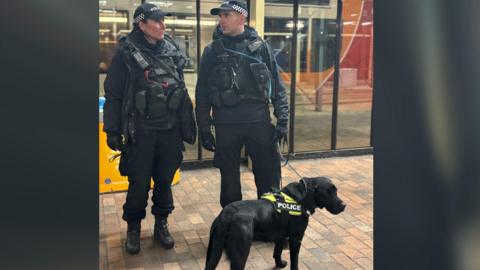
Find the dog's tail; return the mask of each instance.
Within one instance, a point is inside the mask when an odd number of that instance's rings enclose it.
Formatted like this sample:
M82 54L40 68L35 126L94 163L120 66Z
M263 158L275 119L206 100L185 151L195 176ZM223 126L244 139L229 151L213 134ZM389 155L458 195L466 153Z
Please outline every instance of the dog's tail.
M205 270L214 270L217 266L221 258L225 243L228 236L228 232L232 218L232 213L229 213L228 209L224 209L220 215L215 219L211 226L209 242L207 250L206 265Z
M219 221L219 217L217 217L212 224L210 231L209 244L208 244L206 260L206 270L215 269L221 257L223 249L223 239L219 239L217 233L217 229ZM212 253L215 252L214 254Z

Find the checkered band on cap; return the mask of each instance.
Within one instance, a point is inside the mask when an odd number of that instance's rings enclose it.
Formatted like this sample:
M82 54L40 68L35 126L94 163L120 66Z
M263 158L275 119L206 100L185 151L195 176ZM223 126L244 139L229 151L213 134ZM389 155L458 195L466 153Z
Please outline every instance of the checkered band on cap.
M141 13L134 18L134 23L139 23L139 22L144 20L146 16L145 13L145 12L143 12ZM156 11L161 11L161 9L159 7L155 6L153 7L152 7L147 11L146 12L148 14L154 13Z
M138 23L143 20L144 20L145 16L144 13L139 14L137 17L134 18L134 23Z
M233 4L232 6L232 10L233 9L239 13L245 16L248 16L248 11L241 7L237 5Z

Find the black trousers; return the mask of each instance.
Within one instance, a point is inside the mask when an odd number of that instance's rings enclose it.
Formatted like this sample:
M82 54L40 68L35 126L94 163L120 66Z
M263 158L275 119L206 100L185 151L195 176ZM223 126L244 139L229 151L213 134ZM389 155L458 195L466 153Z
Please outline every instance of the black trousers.
M174 207L171 185L175 172L179 167L183 159L182 151L183 147L179 128L175 127L165 131L138 131L135 144L127 147L127 165L129 185L125 204L123 206L123 219L128 222L142 220L146 215L146 209L151 178L153 178L154 183L151 213L156 216L166 217L173 211Z
M281 176L280 159L274 141L274 127L271 123L265 122L260 123L242 124L227 124L215 126L216 142L216 149L214 157L214 165L220 169L221 177L221 188L220 201L222 208L232 202L242 200L240 177L240 170L241 150L243 145L245 145L248 153L252 160L254 178L257 189L258 198L264 193L269 191L271 187L279 187Z

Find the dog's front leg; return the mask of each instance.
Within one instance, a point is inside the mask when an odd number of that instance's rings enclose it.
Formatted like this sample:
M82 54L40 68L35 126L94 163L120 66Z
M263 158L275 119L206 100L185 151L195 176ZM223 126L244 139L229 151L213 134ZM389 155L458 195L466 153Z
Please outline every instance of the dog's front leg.
M287 262L281 259L281 254L283 250L283 246L284 242L286 239L280 239L282 240L277 240L275 243L274 252L273 256L275 260L275 263L276 267L280 268L284 268L287 264Z
M300 249L301 243L301 239L297 237L291 237L289 238L290 252L290 262L291 266L290 269L293 270L298 270L298 257Z

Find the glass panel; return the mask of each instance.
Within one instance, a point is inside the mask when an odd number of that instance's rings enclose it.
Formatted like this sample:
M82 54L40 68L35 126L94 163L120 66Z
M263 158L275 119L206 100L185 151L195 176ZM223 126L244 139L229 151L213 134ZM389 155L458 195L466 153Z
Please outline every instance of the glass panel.
M103 83L105 79L106 73L111 62L117 42L118 37L122 34L127 34L132 30L133 15L135 8L142 2L139 0L119 0L111 1L99 0L99 57L99 96L103 98L104 92Z
M280 77L286 89L290 107L291 70L291 63L290 59L291 55L292 37L292 30L293 24L292 20L293 14L293 6L290 1L290 5L271 3L266 3L265 6L264 33L264 40L269 43L278 65ZM282 147L283 152L287 153L288 149ZM273 112L273 107L271 107L271 112ZM275 121L275 117L271 118Z
M197 42L196 11L196 0L175 0L173 1L145 1L154 4L164 11L172 12L175 16L167 17L165 18L166 32L175 39L180 46L181 50L187 55L188 59L184 72L185 83L193 103L195 104L195 86L197 78L197 63L198 59L196 49L197 51ZM193 145L185 143L186 150L184 153L184 160L196 160L198 157L198 141Z
M271 16L275 12L284 12L286 11L292 13L292 7L285 7L274 9L269 12L270 7L267 6L265 20L265 39L270 45L275 56L280 69L281 74L285 84L290 86L290 76L289 72L291 71L290 64L290 58L292 38L292 27L293 23L291 18L286 18ZM290 16L288 14L278 13L286 16Z
M331 149L331 135L332 101L334 61L335 39L335 21L337 14L337 0L331 0L328 5L324 6L300 5L299 10L298 29L296 71L296 91L295 112L296 116L295 123L295 152L326 150Z
M337 135L337 148L350 148L370 146L371 116L372 99L373 59L373 0L366 0L358 2L344 2L342 18L343 18L343 30L342 34L343 46L346 47L345 52L342 56L340 65L338 122Z

